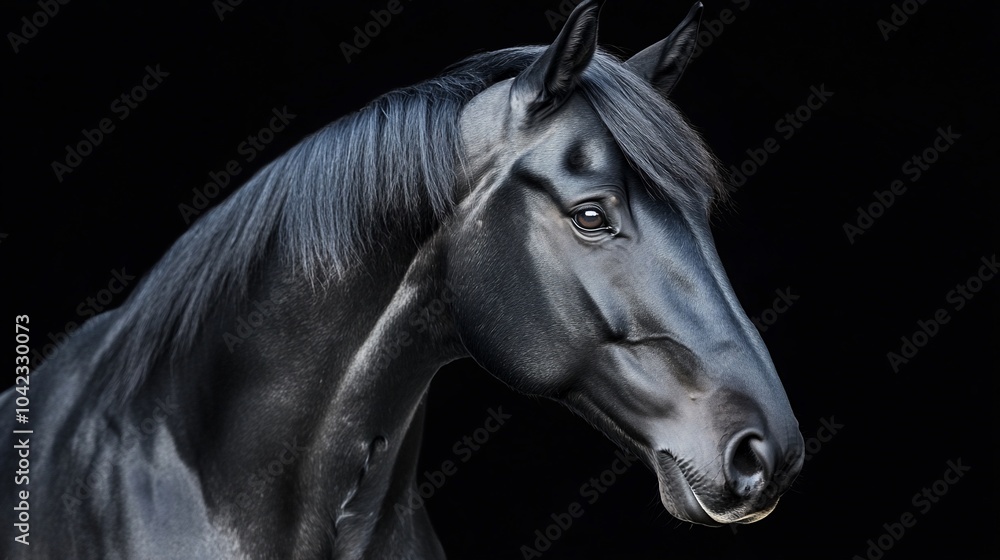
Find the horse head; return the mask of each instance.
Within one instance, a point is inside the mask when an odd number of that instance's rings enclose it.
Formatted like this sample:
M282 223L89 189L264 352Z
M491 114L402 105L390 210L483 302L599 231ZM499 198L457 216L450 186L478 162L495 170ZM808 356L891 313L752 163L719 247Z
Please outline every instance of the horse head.
M521 72L481 92L463 109L461 125L466 177L472 187L442 231L447 241L447 280L455 289L453 308L459 337L473 359L516 390L561 401L647 464L657 475L662 504L677 518L707 525L753 522L769 514L802 467L804 440L764 342L741 308L717 254L710 230L710 211L722 185L711 155L666 97L692 56L701 12L700 2L668 37L622 63L597 49L597 2L584 1L573 12L555 41Z

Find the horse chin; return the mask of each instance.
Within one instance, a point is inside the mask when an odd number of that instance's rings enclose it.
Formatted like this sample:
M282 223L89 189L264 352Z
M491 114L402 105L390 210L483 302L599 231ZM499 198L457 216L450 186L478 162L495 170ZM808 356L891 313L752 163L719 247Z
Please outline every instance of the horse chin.
M777 500L765 508L758 511L749 512L750 506L739 507L726 512L715 512L702 501L675 460L669 454L660 453L656 471L661 502L671 515L683 521L713 527L736 523L747 524L761 520L771 513L777 506Z
M683 521L715 527L722 524L714 519L698 498L676 461L668 455L661 453L655 470L657 477L661 501L666 510L674 517Z

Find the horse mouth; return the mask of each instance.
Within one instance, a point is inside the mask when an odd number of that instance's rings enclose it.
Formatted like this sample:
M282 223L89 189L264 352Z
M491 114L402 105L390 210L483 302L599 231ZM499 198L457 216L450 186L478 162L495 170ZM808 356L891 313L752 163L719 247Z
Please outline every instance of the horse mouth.
M706 486L698 483L703 477L699 475L683 460L678 460L671 452L644 445L625 430L583 393L571 393L567 401L576 404L572 408L595 423L605 435L626 449L645 459L657 477L661 502L670 514L680 520L712 527L735 523L746 524L761 520L773 511L777 504L777 497L769 504L763 507L746 502L729 505L733 496L725 497L725 492L705 488L700 494L694 489ZM729 507L713 508L711 502L726 502Z
M751 505L747 504L722 512L716 512L702 500L708 496L700 497L695 489L698 476L689 474L688 469L669 452L661 451L657 453L657 466L656 473L659 485L661 501L670 514L683 521L714 527L732 523L747 524L761 520L773 511L777 504L777 499L765 508L755 511Z

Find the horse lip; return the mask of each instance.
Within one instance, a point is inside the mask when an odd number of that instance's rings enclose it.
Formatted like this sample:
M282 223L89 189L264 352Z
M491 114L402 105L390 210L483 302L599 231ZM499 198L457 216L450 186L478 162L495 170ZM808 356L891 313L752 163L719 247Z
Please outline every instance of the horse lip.
M657 473L658 477L668 477L674 481L682 482L683 500L673 503L674 508L684 507L684 511L673 511L670 507L666 508L677 517L691 522L714 527L732 523L747 524L761 520L771 513L777 506L777 499L765 509L752 513L735 516L731 514L717 514L704 504L690 482L686 473L686 469L681 468L680 463L669 451L662 450L657 453L659 469ZM661 494L664 494L663 482L661 478ZM677 498L672 494L670 498Z
M726 523L716 519L700 500L692 487L678 461L670 452L662 450L657 452L657 475L660 486L661 500L670 513L679 518L690 522L714 527ZM670 482L679 483L680 488L673 487Z
M693 523L714 527L734 523L751 523L763 518L771 512L777 504L777 500L768 508L759 512L734 518L730 516L716 514L706 507L695 492L684 469L680 468L680 463L671 452L643 445L624 430L608 415L598 407L583 393L575 393L579 403L593 412L604 421L607 427L612 428L625 437L628 444L622 446L635 450L638 456L647 458L649 466L655 471L660 487L661 501L666 509L676 518ZM613 441L618 441L610 431L603 431ZM670 482L679 483L679 488L672 486ZM670 489L678 491L672 494L665 491Z
M685 475L680 468L677 459L667 451L657 451L653 448L643 445L633 438L608 415L598 407L583 393L575 393L581 403L596 414L606 425L624 436L629 445L622 445L627 449L633 449L639 457L645 457L658 479L661 497L664 506L674 517L691 522L716 527L722 524L714 519L707 509L703 506L695 494ZM666 493L664 488L670 488L670 482L682 481L678 501L674 502L674 496ZM614 441L618 441L613 435L614 431L605 431L606 435Z

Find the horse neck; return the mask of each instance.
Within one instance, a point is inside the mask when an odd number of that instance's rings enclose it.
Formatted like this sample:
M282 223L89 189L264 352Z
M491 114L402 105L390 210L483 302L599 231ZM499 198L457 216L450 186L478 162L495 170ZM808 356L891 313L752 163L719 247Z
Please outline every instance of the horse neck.
M259 524L261 535L274 535L272 514L295 520L286 533L295 536L284 550L320 550L326 547L364 547L375 535L396 532L412 520L398 514L397 503L404 503L415 472L422 426L422 403L433 374L444 364L463 355L446 308L448 297L434 245L431 241L415 252L372 255L374 264L355 271L327 287L319 287L275 262L265 266L243 304L211 321L200 340L216 342L194 358L186 374L191 383L173 383L171 388L184 409L184 434L196 434L187 451L207 476L201 481L210 503L238 504L224 513L233 525L251 529ZM254 473L273 473L261 483Z

